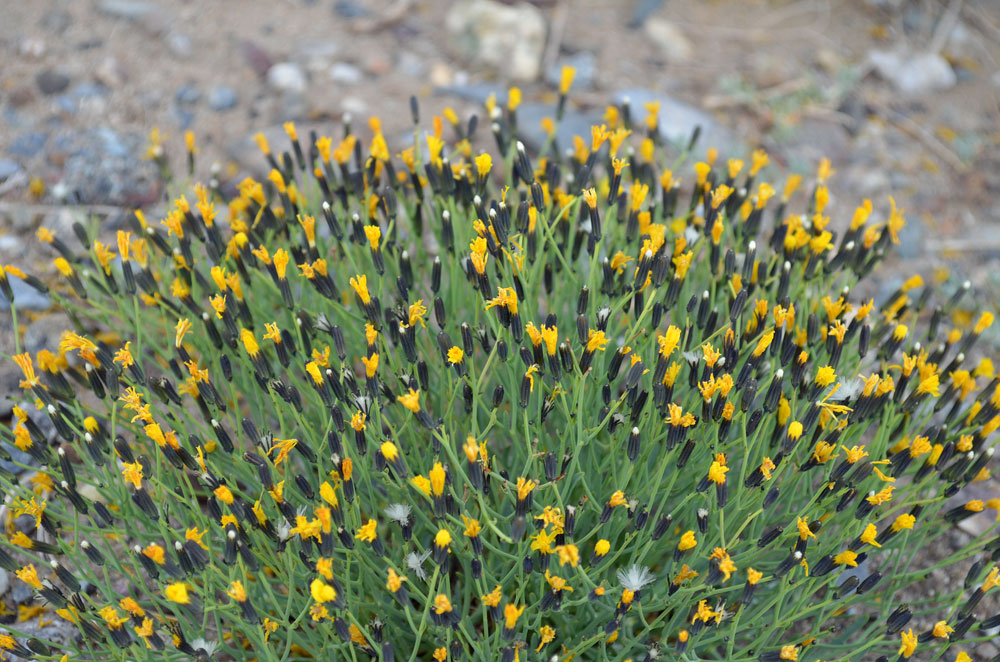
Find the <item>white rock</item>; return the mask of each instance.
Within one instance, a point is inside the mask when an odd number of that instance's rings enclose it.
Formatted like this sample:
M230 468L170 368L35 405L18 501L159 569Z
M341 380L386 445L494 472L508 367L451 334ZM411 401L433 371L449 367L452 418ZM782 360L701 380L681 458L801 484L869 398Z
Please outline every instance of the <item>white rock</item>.
M299 65L289 62L281 62L274 65L267 71L267 80L270 86L279 91L302 93L306 91L308 83L305 73Z
M692 44L686 36L674 23L658 18L647 20L644 26L645 35L655 44L667 61L674 63L684 62L692 57L694 49Z
M880 75L891 83L896 89L905 94L920 94L952 88L957 83L957 76L948 63L941 55L934 53L911 53L903 51L872 51L868 58Z
M340 62L331 66L328 72L329 78L334 81L345 84L354 84L360 82L363 77L362 72L356 67L348 63Z
M546 22L541 10L532 5L525 3L510 6L491 0L472 0L455 4L446 17L446 26L454 45L465 58L474 59L495 69L513 79L529 81L538 79L546 38Z

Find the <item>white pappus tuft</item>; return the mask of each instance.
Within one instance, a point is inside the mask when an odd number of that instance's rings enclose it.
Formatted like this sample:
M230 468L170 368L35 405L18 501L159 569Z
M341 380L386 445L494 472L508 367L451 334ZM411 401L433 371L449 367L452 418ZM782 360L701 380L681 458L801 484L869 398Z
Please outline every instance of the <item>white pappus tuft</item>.
M635 592L637 592L647 585L654 581L655 578L648 568L637 564L633 564L627 569L619 569L617 572L617 577L621 585L626 589Z

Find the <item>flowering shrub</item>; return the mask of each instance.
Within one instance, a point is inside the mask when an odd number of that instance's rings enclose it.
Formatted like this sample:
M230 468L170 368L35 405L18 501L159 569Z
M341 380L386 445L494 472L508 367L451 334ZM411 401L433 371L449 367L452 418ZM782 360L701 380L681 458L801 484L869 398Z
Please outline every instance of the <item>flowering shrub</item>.
M1000 390L990 361L973 362L968 351L993 319L985 312L963 329L948 328L967 285L951 293L913 276L881 303L853 295L905 224L893 202L887 221L875 223L868 200L834 233L828 212L828 162L813 180L791 175L779 190L765 181L767 153L720 163L715 149L692 165L691 148L661 141L655 104L642 122L626 107L608 107L606 122L566 151L554 139L573 73L567 70L546 144L532 157L516 139L518 91L488 109L498 160L472 151L475 128L448 110L406 150L391 156L378 120L336 141L286 128L291 148L279 155L261 135L259 145L272 170L264 183L247 178L228 202L214 183L177 196L163 221L151 222L140 212L112 246L77 224L74 238L37 233L58 254L53 296L77 321L52 351L16 354L25 395L56 427L54 446L21 407L9 438L42 468L2 479L11 516L0 561L79 633L71 642L26 640L12 624L0 636L1 649L33 658L198 659L504 660L528 659L843 660L907 658L919 650L968 660L957 643L988 639L1000 616L980 612L1000 580L1000 543L991 528L937 565L975 560L964 585L940 586L912 605L899 595L931 569L919 552L998 500L945 507L945 501L988 474L1000 413ZM8 266L0 284L11 299L7 273L39 281ZM150 156L164 159L158 135Z

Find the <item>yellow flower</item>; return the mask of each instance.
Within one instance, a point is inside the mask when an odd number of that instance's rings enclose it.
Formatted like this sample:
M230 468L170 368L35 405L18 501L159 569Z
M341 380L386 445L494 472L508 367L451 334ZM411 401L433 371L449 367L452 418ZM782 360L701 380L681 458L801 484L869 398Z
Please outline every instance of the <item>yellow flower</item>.
M375 519L369 519L367 523L358 529L357 533L355 534L355 538L371 543L377 538L377 530L376 532L377 523Z
M857 567L858 565L856 559L858 555L853 551L848 549L835 556L833 561L838 565L846 565L852 567Z
M435 613L441 615L451 612L453 608L450 601L446 595L442 594L437 594L433 601Z
M869 523L859 538L861 542L880 548L882 546L876 540L878 533L877 526L873 523Z
M370 379L375 376L379 363L379 355L376 353L368 357L361 356L361 360L365 367L366 377Z
M360 273L360 275L350 278L349 282L351 286L355 291L364 306L370 303L371 298L368 291L366 275Z
M834 369L828 365L820 368L817 372L815 379L815 384L823 388L827 387L835 381L836 375Z
M579 550L575 545L569 544L556 546L555 550L559 557L560 567L568 563L573 567L577 567L579 562Z
M457 346L452 346L447 353L447 360L452 364L458 364L462 362L464 357L464 353L463 349Z
M475 157L475 163L478 176L481 180L485 180L492 168L492 159L489 153L483 153Z
M934 637L943 639L948 637L949 634L955 630L949 626L948 627L947 621L943 620L936 622L932 629L932 633Z
M901 632L901 645L897 653L904 658L908 658L916 651L918 640L911 627L907 632Z
M609 341L604 331L597 331L590 329L588 333L588 341L586 347L587 351L591 353L598 351L604 351Z
M983 311L980 316L974 328L974 333L980 334L994 323L994 315L988 311Z
M694 533L692 530L687 530L681 537L681 539L677 546L677 549L682 552L694 548L698 543Z
M420 412L421 408L419 402L419 390L415 390L410 388L407 393L397 397L397 400L407 409L416 414Z
M505 629L510 630L515 628L517 621L524 610L526 606L517 607L511 603L507 603L504 608L504 621Z
M708 472L708 479L718 485L724 485L726 481L726 474L729 470L728 467L718 461L713 461Z
M169 601L181 604L190 604L191 600L189 593L189 585L182 582L175 582L166 586L164 590L165 596Z
M314 578L310 584L310 593L313 599L318 603L335 602L337 599L337 592L335 588L325 582L320 578Z
M133 463L122 463L123 468L122 473L125 481L132 484L136 490L140 489L143 476L143 469L141 464L137 462Z
M227 595L235 601L241 603L247 601L247 594L242 582L238 580L234 580L227 591Z
M16 573L17 577L36 590L42 588L43 586L37 575L37 570L33 564L29 564L19 569Z
M563 66L561 71L559 89L560 95L565 96L569 92L576 74L576 68L571 66Z

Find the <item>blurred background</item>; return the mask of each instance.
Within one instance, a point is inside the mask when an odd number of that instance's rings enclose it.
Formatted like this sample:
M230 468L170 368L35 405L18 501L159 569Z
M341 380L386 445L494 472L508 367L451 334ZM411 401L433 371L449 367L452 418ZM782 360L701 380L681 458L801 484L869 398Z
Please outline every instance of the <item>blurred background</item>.
M836 171L830 182L834 228L847 224L857 204L870 197L876 222L887 214L891 194L909 218L886 276L875 284L888 292L912 272L973 281L995 309L1000 259L1000 2L993 0L303 0L37 0L29 3L3 0L0 25L0 263L15 262L42 275L51 270L51 258L32 237L41 224L65 235L80 213L96 214L109 235L139 206L155 219L168 191L147 152L150 131L158 130L175 173L186 173L185 130L197 135L197 178L208 179L214 165L223 183L266 173L252 134L264 130L278 150L286 143L280 122L297 120L300 134L341 135L345 112L365 131L368 117L380 116L394 152L412 138L408 97L417 95L425 126L447 106L465 118L484 114L483 101L494 91L502 99L512 84L524 91L518 120L527 143L539 140L541 118L552 114L560 68L569 64L577 71L563 133L588 135L608 103L628 97L638 118L649 100L661 101L660 125L668 135L683 140L697 124L705 131L697 154L718 146L721 158L747 157L752 147L765 147L778 171L811 174L825 155ZM23 286L22 306L40 315L49 309L48 299ZM486 123L481 121L475 148L493 149Z
M110 218L163 200L164 190L153 164L143 159L150 130L158 126L176 171L184 172L183 131L191 128L197 136L199 177L217 162L224 179L259 171L262 162L249 136L289 120L334 136L345 111L361 125L373 114L401 144L409 128L408 96L417 95L426 121L450 105L464 118L482 112L485 96L518 84L525 95L520 122L530 141L550 109L561 65L578 69L566 130L587 135L608 102L628 96L641 117L643 101L661 100L663 129L682 137L697 123L706 129L700 149L716 145L722 157L746 157L752 147L763 146L781 169L812 174L820 157L828 156L837 172L830 185L836 208L845 219L865 197L884 215L891 193L910 219L898 252L904 259L959 261L965 269L995 260L1000 249L1000 1L988 0L471 0L221 0L210 3L180 0L9 0L3 3L0 35L0 263L22 255L22 242L41 222L55 227L68 201ZM491 148L488 130L479 131L479 148Z
M424 125L450 105L464 120L474 113L482 117L485 98L517 84L524 93L518 119L527 143L538 140L540 119L552 113L561 66L572 65L577 71L563 128L587 136L608 103L628 97L640 118L646 101L661 101L660 125L669 136L685 139L697 124L704 128L698 155L715 145L721 156L747 158L752 147L769 151L776 183L789 171L813 176L820 157L830 158L832 227L843 227L866 197L874 203L873 223L886 218L891 194L909 219L894 256L870 286L872 295L887 294L914 272L948 281L949 291L966 278L974 282L978 305L997 310L1000 262L1000 0L461 0L160 0L0 0L0 264L14 263L38 275L50 274L52 255L33 238L40 225L68 238L74 219L96 214L109 238L137 206L157 221L168 189L146 154L151 130L158 128L174 172L186 173L183 133L190 129L197 135L197 178L208 179L214 164L224 185L264 172L252 135L261 130L284 150L283 120L296 120L300 132L341 136L344 112L363 128L369 116L380 116L393 153L412 138L408 98L417 95ZM50 301L13 278L25 347L32 352L54 344L70 321ZM35 618L23 609L26 584L0 580L0 618ZM12 352L12 319L0 300L0 354ZM10 360L0 363L0 393L16 392L19 372ZM494 149L487 126L481 121L475 148ZM0 396L0 419L10 419L10 403ZM980 653L986 659L999 651L988 642ZM55 627L40 613L38 628ZM985 525L984 518L971 518L968 526Z
M775 183L791 171L812 176L821 157L831 159L832 229L843 227L866 197L875 204L874 223L886 218L891 194L909 219L893 258L870 287L872 295L889 292L912 273L975 283L981 305L1000 307L1000 302L1000 85L1000 0L322 0L36 0L0 0L0 264L15 263L42 276L52 274L51 255L33 237L39 225L69 237L74 219L95 214L109 239L136 207L155 220L170 192L146 152L155 128L174 172L187 175L184 131L195 132L198 151L195 178L207 180L215 168L224 187L267 168L251 136L262 130L279 151L288 145L280 123L295 119L301 134L342 135L345 112L367 137L367 118L380 116L393 153L413 140L408 97L419 99L424 127L449 106L464 120L485 113L483 102L493 92L502 100L511 84L521 87L524 101L517 114L525 143L539 142L541 118L552 115L561 67L577 68L560 144L601 120L607 104L629 97L636 119L645 116L644 102L661 101L660 128L669 136L684 141L696 125L704 129L696 157L714 145L722 158L745 157L757 146L770 152ZM48 299L13 279L33 352L66 324ZM473 145L477 151L496 148L484 121ZM0 312L0 352L8 352L10 315Z

